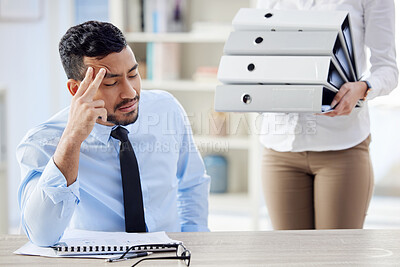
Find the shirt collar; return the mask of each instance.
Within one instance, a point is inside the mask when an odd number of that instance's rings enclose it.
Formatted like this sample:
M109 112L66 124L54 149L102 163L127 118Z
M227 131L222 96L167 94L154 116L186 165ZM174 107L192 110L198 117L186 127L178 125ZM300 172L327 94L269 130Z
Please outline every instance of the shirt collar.
M109 126L103 125L96 123L91 133L92 136L104 144L107 145L108 142L110 137L111 131L117 126Z
M101 142L106 146L108 142L111 137L111 131L115 129L119 125L109 126L104 125L97 123L96 123L91 133L92 136ZM139 124L138 126L139 117L138 119L135 123L124 126L120 126L123 127L129 131L129 134L132 134L137 133Z

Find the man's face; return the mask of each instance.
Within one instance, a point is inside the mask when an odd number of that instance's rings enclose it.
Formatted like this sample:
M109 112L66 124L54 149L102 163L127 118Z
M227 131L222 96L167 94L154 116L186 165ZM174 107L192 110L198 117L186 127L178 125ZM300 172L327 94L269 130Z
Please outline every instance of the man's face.
M112 53L100 60L90 57L84 57L84 64L88 67L93 67L94 71L94 78L101 68L106 68L106 74L93 100L104 100L107 112L107 119L108 123L101 122L101 120L96 121L99 123L109 125L127 125L135 122L138 116L138 108L141 86L141 79L138 70L138 65L134 55L129 46L128 46L118 53Z

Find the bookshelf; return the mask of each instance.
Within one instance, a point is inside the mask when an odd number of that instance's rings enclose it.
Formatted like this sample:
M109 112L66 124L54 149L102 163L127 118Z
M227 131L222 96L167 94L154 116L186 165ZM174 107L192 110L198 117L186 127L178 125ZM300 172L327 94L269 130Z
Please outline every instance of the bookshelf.
M150 89L155 89L164 90L172 92L174 91L199 92L209 92L214 93L215 89L215 82L196 82L192 80L185 80L167 81L169 80L164 81L160 81L142 80L142 84L143 88Z
M227 193L218 194L217 199L227 197L244 196L250 205L246 211L252 222L252 229L259 230L259 221L261 206L260 173L260 162L261 146L258 139L256 122L259 114L229 113L222 114L226 129L224 133L214 134L212 129L215 125L214 96L215 88L219 83L216 78L216 71L223 52L224 43L232 30L231 23L234 16L239 9L245 7L255 7L255 0L192 0L180 1L185 3L183 32L146 32L146 26L132 25L132 17L136 18L136 24L140 24L137 19L140 13L137 9L141 5L139 0L112 0L110 4L110 21L123 30L126 38L133 50L140 66L146 65L146 69L139 69L142 77L142 90L157 89L168 91L176 97L185 109L191 122L195 140L200 152L204 156L216 154L224 156L228 163L228 182ZM154 45L172 44L176 46L179 54L172 58L172 65L178 65L177 78L171 79L156 78L154 74L149 80L149 68L154 69L148 61L149 53L149 44ZM170 51L166 49L157 57L162 57ZM211 71L203 76L198 70ZM213 210L212 204L211 200L209 210ZM135 5L135 10L129 5ZM153 51L153 58L157 54ZM171 60L166 63L171 65ZM146 22L146 17L142 21Z
M125 36L128 42L157 42L164 43L162 42L177 43L224 43L229 34L229 33L225 32L221 33L201 33L203 32L197 33L184 32L176 33L154 33L132 32L126 32Z

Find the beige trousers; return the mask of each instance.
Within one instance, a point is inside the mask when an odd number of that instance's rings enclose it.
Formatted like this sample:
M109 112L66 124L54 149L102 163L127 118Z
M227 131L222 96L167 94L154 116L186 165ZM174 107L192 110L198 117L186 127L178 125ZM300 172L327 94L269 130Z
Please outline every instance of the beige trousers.
M370 135L365 141L354 147L344 150L320 152L279 152L269 149L264 149L262 164L262 179L264 195L272 225L276 230L291 229L362 229L373 190L373 173L369 153Z

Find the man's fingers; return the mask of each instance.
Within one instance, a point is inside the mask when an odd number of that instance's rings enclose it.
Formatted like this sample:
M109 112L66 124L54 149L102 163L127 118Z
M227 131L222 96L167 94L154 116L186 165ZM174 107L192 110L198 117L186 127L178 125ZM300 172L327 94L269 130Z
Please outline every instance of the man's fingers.
M97 74L95 78L91 83L86 91L83 95L86 99L86 97L92 99L95 95L105 75L106 71L104 68L101 68L99 72Z
M105 102L102 100L97 100L90 102L82 104L84 105L85 112L86 112L91 115L89 115L90 120L92 119L96 119L102 117L107 118L107 110L103 107L105 106Z
M92 80L93 73L93 69L92 67L88 67L85 77L81 83L75 95L76 96L78 97L84 94L89 85Z
M92 101L90 104L90 107L97 108L102 108L106 105L105 104L104 100L94 100L96 101Z
M97 118L102 120L103 122L107 122L107 110L104 108L96 108Z

